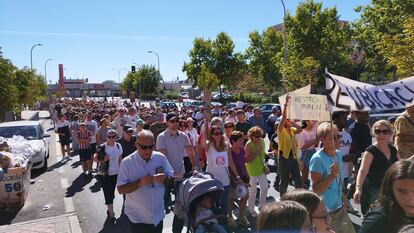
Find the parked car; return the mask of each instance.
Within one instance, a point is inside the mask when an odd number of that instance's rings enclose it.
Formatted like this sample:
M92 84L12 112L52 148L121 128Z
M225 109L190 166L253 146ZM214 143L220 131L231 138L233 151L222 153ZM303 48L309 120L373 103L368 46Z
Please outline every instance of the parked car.
M279 110L280 112L281 110L280 104L272 103L266 103L268 104L263 104L259 107L263 116L266 121L269 116L270 116L272 112L272 108L276 106Z
M160 105L161 108L177 108L177 106L175 102L161 102Z
M50 134L46 133L42 125L39 121L11 121L11 122L0 123L0 136L6 138L11 138L15 135L19 135L23 137L28 140L34 150L35 153L32 157L32 169L41 169L46 170L48 165L47 160L49 156L49 142Z
M386 110L370 111L369 118L369 122L371 125L377 121L380 120L387 120L390 118L396 118L401 115L404 111L404 109L397 109L393 110Z

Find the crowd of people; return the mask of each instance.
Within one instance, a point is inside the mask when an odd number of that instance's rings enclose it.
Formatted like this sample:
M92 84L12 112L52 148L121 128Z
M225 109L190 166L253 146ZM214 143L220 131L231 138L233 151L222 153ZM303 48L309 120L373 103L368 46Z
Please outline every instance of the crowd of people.
M380 120L370 125L368 111L347 112L343 111L332 112L332 122L322 122L288 118L289 98L287 94L285 106L281 109L274 107L268 119L264 119L259 109L248 106L244 109L228 109L218 106L211 109L211 119L209 110L192 106L172 108L149 107L132 102L64 99L51 100L49 106L61 146L62 160L72 160L73 155L79 155L85 179L92 177L95 173L102 186L109 221L115 224L116 218L113 205L116 190L124 196L123 212L128 217L132 232L162 232L165 213L174 212L173 233L182 232L185 222L173 207L172 194L176 194L177 183L197 173L207 171L223 184L223 190L220 194L217 210L211 211L214 206L209 196L203 197L195 211L194 216L208 217L219 212L227 217L217 219L212 216L205 221L198 221L195 227L196 232L204 232L210 228L222 233L228 229L253 226L248 217L257 218L257 232L326 232L349 233L356 232L347 212L358 214L350 200L361 204L362 226L359 232L409 232L409 224L414 224L414 166L412 157L414 153L414 106L407 107L402 115L395 119ZM267 204L269 182L274 182L273 186L280 194L281 200ZM270 159L275 160L277 175L275 181L269 181ZM232 210L237 199L238 212ZM288 191L289 184L295 187L295 191ZM269 148L265 142L266 134L270 142ZM260 192L256 207L256 193Z

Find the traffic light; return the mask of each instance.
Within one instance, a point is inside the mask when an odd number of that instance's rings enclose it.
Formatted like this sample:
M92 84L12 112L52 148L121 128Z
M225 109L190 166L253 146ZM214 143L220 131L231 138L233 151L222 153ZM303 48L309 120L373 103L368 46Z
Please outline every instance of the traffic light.
M135 66L131 66L131 72L134 73L136 72L136 67Z

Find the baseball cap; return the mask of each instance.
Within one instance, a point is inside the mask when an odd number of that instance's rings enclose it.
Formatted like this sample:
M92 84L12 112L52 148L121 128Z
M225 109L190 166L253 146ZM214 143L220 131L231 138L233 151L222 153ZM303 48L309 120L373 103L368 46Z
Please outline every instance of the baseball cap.
M137 125L144 125L145 124L143 120L142 119L138 119L136 122Z
M126 123L123 127L123 131L127 132L130 131L134 131L134 130L131 125L127 124Z
M166 117L166 120L167 122L174 118L178 118L178 117L175 113L171 112L172 113L168 113Z

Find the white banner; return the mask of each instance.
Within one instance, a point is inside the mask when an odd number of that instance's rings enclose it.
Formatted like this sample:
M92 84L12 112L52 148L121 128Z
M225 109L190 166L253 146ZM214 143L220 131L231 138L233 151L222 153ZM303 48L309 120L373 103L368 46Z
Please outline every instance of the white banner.
M377 86L356 81L339 76L328 73L326 73L326 85L327 95L329 103L338 108L349 110L388 110L405 108L413 104L414 90L414 76L388 84Z
M290 119L308 120L323 121L330 121L330 113L328 108L328 104L327 97L324 95L309 94L299 93L291 93L290 95L291 97L288 114Z

